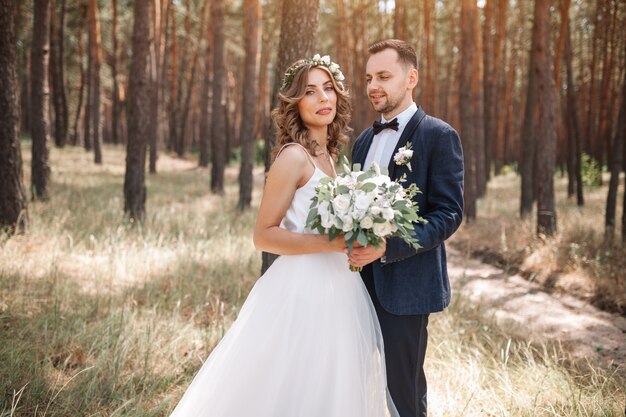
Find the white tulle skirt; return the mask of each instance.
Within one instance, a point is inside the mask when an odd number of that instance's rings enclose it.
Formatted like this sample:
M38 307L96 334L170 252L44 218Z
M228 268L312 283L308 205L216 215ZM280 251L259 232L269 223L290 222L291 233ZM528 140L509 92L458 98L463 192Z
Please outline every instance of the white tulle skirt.
M339 253L280 256L254 286L232 326L204 364L172 414L176 417L379 417L397 415L387 391L383 343L374 308L359 274L349 271L346 255Z

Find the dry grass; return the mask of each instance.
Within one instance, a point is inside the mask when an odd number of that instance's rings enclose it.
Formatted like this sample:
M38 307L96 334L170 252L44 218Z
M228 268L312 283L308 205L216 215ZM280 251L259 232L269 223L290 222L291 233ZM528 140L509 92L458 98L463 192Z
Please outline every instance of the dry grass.
M563 291L589 301L602 309L626 315L626 247L621 244L619 233L623 192L623 177L620 183L617 214L618 222L614 244L605 244L604 239L604 218L608 179L605 173L604 187L585 187L585 207L579 208L566 194L567 179L559 176L555 177L558 231L554 237L540 238L535 236L536 221L534 213L529 219L519 219L519 178L512 173L492 179L489 185L487 196L478 203L479 218L472 224L465 223L451 241L461 247L465 252L506 269L519 271L529 279L539 282L550 291Z
M199 366L235 318L239 307L258 275L261 261L250 240L256 209L243 213L236 211L236 170L228 168L226 196L220 197L209 194L209 172L196 169L193 164L161 157L159 175L148 177L148 216L143 227L130 227L122 216L123 149L104 147L104 166L93 166L90 155L79 149L52 150L53 181L51 202L30 204L31 229L28 235L2 239L0 255L0 416L165 416L179 398ZM571 363L558 346L532 346L522 340L511 340L507 334L480 320L477 312L457 300L447 313L434 316L430 327L431 339L427 362L433 416L623 416L625 383L619 376L587 364ZM257 184L254 200L258 205L261 184Z

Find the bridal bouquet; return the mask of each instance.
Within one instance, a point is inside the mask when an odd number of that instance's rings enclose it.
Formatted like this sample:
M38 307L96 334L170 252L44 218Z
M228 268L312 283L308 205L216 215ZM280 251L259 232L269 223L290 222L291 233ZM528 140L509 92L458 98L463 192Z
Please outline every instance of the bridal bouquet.
M374 163L367 171L361 171L358 163L352 171L345 156L344 171L334 179L327 177L321 179L311 203L306 226L311 230L316 230L321 234L328 234L331 240L343 233L349 252L352 251L356 242L363 246L379 246L386 237L399 237L417 249L421 246L412 235L414 224L419 222L426 223L424 219L417 214L418 206L412 199L420 191L414 183L405 189L401 184L404 180L404 176L398 181L393 181L386 175L382 174L379 167Z

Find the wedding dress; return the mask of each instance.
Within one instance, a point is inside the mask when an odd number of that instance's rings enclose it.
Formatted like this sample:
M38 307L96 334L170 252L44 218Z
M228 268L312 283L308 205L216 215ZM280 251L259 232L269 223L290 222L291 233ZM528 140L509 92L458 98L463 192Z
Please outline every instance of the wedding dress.
M383 342L375 311L359 273L350 272L346 254L335 252L280 256L258 280L244 303L236 320L203 365L174 411L171 417L375 417L398 416L387 391ZM315 233L304 229L309 207L317 184L325 174L315 165L315 171L307 183L297 190L280 227L299 233Z

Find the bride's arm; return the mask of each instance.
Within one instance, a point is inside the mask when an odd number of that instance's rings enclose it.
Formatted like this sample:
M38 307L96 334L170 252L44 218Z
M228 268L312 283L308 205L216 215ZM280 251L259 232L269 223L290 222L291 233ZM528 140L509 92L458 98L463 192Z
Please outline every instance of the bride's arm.
M254 231L253 239L255 247L260 250L281 255L289 255L335 251L342 252L345 246L341 237L336 238L330 242L327 235L307 234L288 231L279 227L280 223L289 207L298 187L303 186L315 172L303 149L296 146L289 146L283 150L273 163L269 171Z

